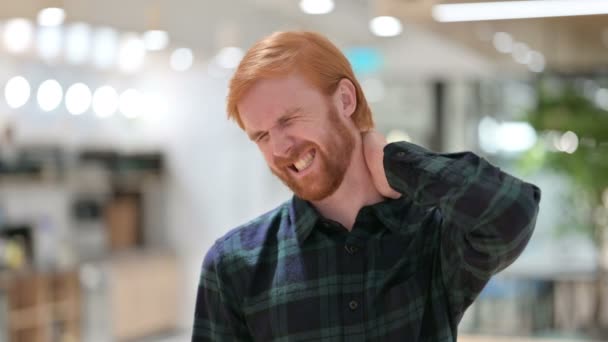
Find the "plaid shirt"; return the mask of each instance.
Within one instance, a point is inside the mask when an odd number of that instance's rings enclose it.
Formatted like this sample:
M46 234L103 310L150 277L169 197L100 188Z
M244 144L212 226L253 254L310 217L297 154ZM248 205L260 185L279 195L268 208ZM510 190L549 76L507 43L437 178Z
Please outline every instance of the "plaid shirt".
M338 223L324 218L307 202L297 197L220 238L208 252L203 263L194 318L192 341L456 341L458 324L463 314L492 276L512 263L523 250L532 235L541 194L538 188L501 171L473 153L436 154L413 144L401 142L387 145L384 150L384 166L390 185L405 196L361 208L351 233Z

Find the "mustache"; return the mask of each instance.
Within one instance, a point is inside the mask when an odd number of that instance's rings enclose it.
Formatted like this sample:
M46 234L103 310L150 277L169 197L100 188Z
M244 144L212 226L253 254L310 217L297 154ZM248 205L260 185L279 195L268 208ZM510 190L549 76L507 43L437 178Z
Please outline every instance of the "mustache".
M294 148L291 150L288 156L284 157L274 156L273 158L273 162L276 166L281 167L287 167L293 165L301 156L304 152L313 148L316 149L316 145L312 143L307 143Z

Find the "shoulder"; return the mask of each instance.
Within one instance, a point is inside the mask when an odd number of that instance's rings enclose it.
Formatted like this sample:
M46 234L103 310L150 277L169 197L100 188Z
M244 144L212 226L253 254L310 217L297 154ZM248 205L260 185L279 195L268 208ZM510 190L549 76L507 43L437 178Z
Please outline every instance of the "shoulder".
M278 237L280 228L285 226L289 218L289 206L292 200L288 200L275 208L247 222L232 229L216 240L212 247L207 252L203 265L204 269L218 269L220 265L226 266L232 264L246 262L251 259L254 259L261 249L273 241Z

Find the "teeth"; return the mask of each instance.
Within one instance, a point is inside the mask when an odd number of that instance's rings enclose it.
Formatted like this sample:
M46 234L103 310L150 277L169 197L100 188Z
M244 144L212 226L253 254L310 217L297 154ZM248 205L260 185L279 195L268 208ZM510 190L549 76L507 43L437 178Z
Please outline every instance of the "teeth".
M314 158L314 154L312 151L307 154L294 163L294 166L298 171L299 172L305 169L310 166Z

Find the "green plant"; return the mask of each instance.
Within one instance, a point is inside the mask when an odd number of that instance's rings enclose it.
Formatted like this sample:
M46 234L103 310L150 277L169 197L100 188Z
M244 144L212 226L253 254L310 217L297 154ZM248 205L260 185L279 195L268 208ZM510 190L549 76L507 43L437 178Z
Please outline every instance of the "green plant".
M540 168L548 168L565 176L575 190L570 198L571 201L583 201L583 207L588 208L586 216L572 215L574 205L567 210L571 220L563 227L567 229L588 235L594 242L600 256L608 249L604 236L605 224L598 220L596 214L608 210L603 207L602 196L608 187L608 111L600 108L591 100L578 91L576 82L570 79L544 79L540 78L537 85L538 99L536 108L528 113L528 120L537 131L546 134L547 139L539 139L539 143L521 158L520 167L528 171ZM598 262L596 278L596 307L594 321L591 328L601 332L601 315L602 291L599 291L608 278L608 266ZM560 135L568 131L574 132L578 138L578 145L573 153L549 150L556 139L559 146Z

